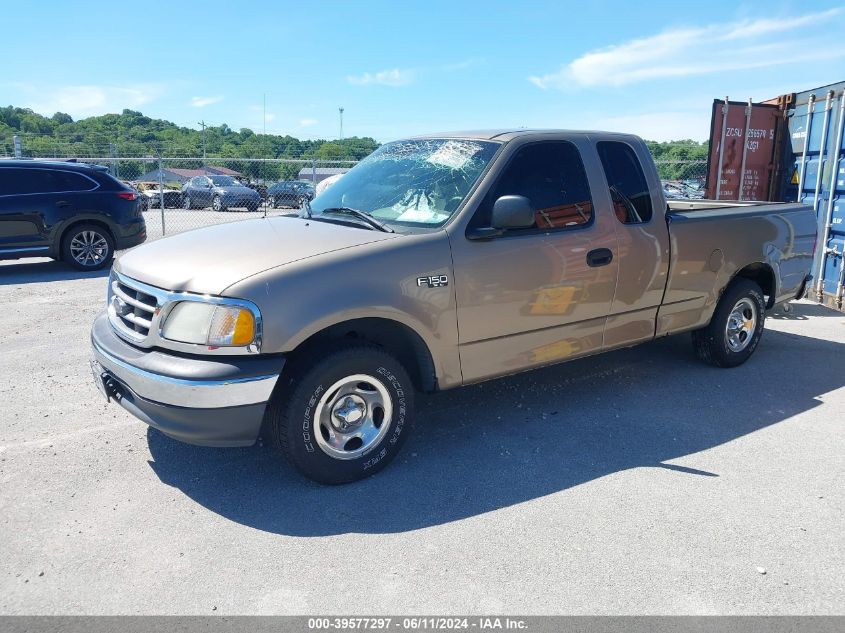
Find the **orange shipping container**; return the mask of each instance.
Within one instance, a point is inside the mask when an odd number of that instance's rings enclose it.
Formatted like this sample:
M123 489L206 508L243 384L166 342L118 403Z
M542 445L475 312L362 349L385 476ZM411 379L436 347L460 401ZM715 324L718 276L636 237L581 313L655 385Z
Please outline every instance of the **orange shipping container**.
M782 114L777 105L760 104L714 100L712 114L706 186L706 197L710 199L765 201L769 199L773 176L775 148L780 139Z

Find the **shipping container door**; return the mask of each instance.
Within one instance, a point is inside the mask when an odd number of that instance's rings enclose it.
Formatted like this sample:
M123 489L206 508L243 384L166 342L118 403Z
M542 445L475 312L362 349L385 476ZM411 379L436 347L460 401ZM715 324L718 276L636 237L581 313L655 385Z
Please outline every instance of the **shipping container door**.
M802 189L802 201L815 205L818 222L819 237L813 269L815 294L814 298L836 308L842 309L842 285L843 249L845 245L845 143L843 136L845 125L845 109L843 105L843 93L839 91L829 103L825 99L818 101L810 123L810 139L807 145L806 172Z

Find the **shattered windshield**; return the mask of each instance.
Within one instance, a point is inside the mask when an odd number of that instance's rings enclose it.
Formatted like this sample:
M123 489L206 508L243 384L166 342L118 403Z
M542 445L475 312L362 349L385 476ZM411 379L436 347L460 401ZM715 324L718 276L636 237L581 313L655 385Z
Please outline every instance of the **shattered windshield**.
M311 204L313 214L330 213L332 209L347 207L363 211L386 223L413 226L434 226L442 224L451 216L465 198L500 146L496 142L457 139L425 139L392 142L382 146L316 198Z

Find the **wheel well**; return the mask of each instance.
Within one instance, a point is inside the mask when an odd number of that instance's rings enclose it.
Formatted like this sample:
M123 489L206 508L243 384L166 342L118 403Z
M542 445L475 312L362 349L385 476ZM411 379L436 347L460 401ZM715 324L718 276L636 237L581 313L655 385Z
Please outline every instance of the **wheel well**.
M422 338L409 327L396 321L382 318L361 318L333 325L313 335L301 343L290 355L291 365L295 365L297 359L314 352L318 348L330 345L362 340L378 345L395 356L408 372L416 388L424 392L436 392L437 386L434 364L429 350Z
M740 277L753 281L759 285L767 299L767 303L766 307L770 308L774 306L776 289L775 284L775 277L773 269L768 264L762 263L755 263L742 268L735 276L735 278Z
M61 231L56 247L56 251L59 257L63 256L62 250L63 243L66 236L74 227L85 224L91 224L99 227L105 230L114 241L115 237L114 234L109 225L102 221L94 219L81 219L73 221Z

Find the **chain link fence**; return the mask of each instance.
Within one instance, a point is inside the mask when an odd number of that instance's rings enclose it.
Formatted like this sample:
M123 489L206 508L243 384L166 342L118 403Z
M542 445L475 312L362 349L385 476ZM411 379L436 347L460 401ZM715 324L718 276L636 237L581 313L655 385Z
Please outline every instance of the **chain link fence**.
M201 227L246 219L298 214L304 199L312 199L319 184L329 178L335 179L350 170L358 162L354 160L323 160L315 158L285 158L193 156L185 157L115 156L114 147L102 139L104 152L99 156L73 154L71 146L45 143L34 147L31 139L24 139L28 150L23 152L24 156L41 159L72 160L106 166L112 175L134 187L140 194L149 240ZM657 159L656 164L666 198L703 199L707 165L707 160L673 160ZM2 154L9 156L15 152L14 141L4 140ZM255 193L239 196L229 196L233 190L243 191L243 186Z
M705 187L707 171L707 160L663 160L659 159L655 161L659 177L662 181L664 194L668 199L703 199L705 195Z
M139 194L150 240L196 228L246 219L297 214L305 200L313 199L317 186L329 177L346 173L357 161L331 161L312 159L188 158L122 158L88 157L79 161L106 166L112 175L135 188Z

